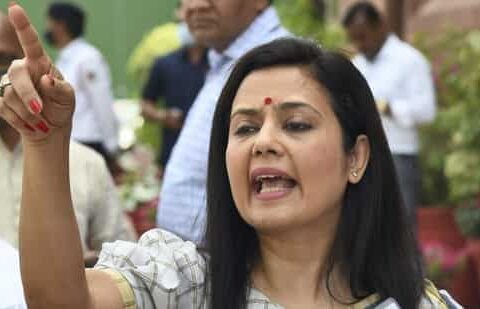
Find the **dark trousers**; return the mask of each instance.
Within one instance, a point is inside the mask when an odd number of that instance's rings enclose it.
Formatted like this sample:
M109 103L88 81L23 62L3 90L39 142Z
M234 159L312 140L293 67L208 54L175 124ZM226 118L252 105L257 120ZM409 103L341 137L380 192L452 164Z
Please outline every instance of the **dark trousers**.
M404 204L406 207L407 214L412 221L412 225L416 226L416 210L418 203L418 195L419 197L421 183L420 178L420 169L417 155L395 155L394 153L393 158L401 193Z

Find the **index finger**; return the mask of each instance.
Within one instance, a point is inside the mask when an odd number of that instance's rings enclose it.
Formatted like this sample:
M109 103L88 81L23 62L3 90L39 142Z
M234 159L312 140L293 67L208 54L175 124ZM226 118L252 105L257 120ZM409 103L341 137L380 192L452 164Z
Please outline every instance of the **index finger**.
M43 61L47 59L47 56L40 42L37 32L31 23L26 13L23 8L16 4L12 4L9 8L8 12L9 18L16 32L26 58L31 61Z

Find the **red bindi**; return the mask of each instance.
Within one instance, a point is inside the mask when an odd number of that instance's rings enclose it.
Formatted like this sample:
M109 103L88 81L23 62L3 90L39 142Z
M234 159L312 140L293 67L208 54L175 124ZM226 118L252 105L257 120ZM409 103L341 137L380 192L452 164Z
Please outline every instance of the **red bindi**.
M269 105L273 103L273 101L271 97L266 97L264 100L264 104L267 105Z

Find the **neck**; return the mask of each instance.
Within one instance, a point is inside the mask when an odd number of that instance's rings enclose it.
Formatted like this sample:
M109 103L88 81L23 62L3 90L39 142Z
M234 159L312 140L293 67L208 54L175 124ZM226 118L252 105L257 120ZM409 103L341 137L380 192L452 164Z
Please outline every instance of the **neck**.
M295 308L300 307L304 308L312 306L329 307L333 306L333 301L327 288L327 278L329 282L329 289L342 300L350 300L351 296L337 266L333 264L333 270L329 269L329 258L335 235L338 218L336 214L336 220L329 220L334 224L316 224L314 229L301 231L297 229L292 233L263 235L259 233L260 255L260 261L253 270L252 279L254 286L262 291L274 301L286 306ZM318 226L324 226L320 232Z
M64 48L74 40L75 39L68 37L66 37L62 39L57 43L57 47L58 49L62 49Z
M255 20L257 18L265 12L265 10L269 8L269 6L266 7L258 11L257 12L256 14L249 17L248 20L238 32L233 36L226 40L213 43L211 46L217 53L222 53L243 33L250 27Z
M197 45L196 45L189 47L187 50L188 58L191 63L196 65L200 63L202 60L204 56L205 48L202 47Z
M386 33L380 38L379 42L378 47L374 54L370 55L371 56L367 55L367 59L368 58L370 62L371 61L375 60L376 57L384 46L388 37L388 34Z
M13 151L20 141L20 136L16 130L12 128L7 126L7 127L0 129L0 137L9 151L13 152Z

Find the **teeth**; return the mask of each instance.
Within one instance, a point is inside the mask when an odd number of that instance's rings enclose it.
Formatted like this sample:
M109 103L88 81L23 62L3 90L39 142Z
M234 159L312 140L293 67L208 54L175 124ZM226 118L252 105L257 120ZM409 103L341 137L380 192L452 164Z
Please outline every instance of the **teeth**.
M262 181L268 179L282 178L281 176L271 175L260 175L262 176L258 176L254 179L257 181Z
M286 190L284 189L286 188L276 187L272 187L268 188L262 187L261 191L259 192L261 193L278 192Z

